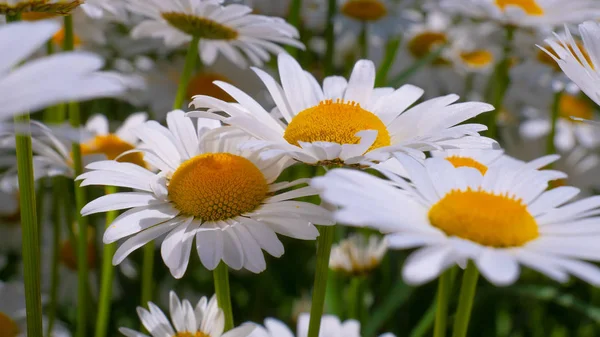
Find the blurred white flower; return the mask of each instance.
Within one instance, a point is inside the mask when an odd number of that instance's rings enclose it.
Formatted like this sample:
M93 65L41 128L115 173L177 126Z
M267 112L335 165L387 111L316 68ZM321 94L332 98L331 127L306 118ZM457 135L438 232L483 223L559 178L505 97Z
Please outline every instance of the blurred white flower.
M366 274L379 266L387 250L387 244L383 239L373 234L367 238L361 234L354 234L332 247L329 266L332 270L341 271L351 274Z

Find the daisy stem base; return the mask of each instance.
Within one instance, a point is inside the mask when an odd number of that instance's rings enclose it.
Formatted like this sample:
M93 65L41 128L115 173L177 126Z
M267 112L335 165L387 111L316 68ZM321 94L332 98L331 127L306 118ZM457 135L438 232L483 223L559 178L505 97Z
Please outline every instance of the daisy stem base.
M61 211L62 207L60 198L56 197L52 199L52 223L53 227L52 254L51 280L50 299L50 304L48 310L48 317L47 336L51 336L51 332L53 328L56 315L58 298L59 269L60 251L61 231L62 219L63 219ZM62 190L61 181L64 177L55 177L53 180L53 195L58 196L65 191Z
M326 43L326 53L324 63L325 75L329 76L333 75L334 71L334 66L333 64L335 47L334 18L337 11L337 0L328 0L327 24L325 33Z
M454 278L454 273L455 269L453 268L444 272L440 277L438 283L437 295L436 300L436 309L434 331L433 337L442 337L446 336L447 326L448 306L450 294L452 289L452 285Z
M114 267L112 263L112 258L114 254L116 247L115 243L104 245L102 259L101 284L98 307L98 314L96 324L95 337L105 337L107 334L108 324L111 310L112 288L114 273ZM108 228L118 215L118 211L110 211L106 213L106 228ZM107 186L105 190L105 195L116 193L119 188L112 186Z
M225 332L233 328L233 317L231 299L229 283L229 278L228 267L224 262L220 262L213 272L215 292L217 297L218 304L224 314L225 318L225 323L224 332Z
M144 246L143 249L142 274L141 307L147 307L148 302L152 301L153 287L153 269L155 252L155 248L154 241L151 241Z
M464 272L462 283L460 291L459 300L454 326L453 337L466 337L470 319L479 273L476 267L472 261L470 261L467 266Z
M198 36L194 36L188 47L183 71L182 71L175 100L173 104L173 108L174 110L182 108L182 105L186 97L189 82L191 77L195 70L196 64L198 61L198 47L200 39Z
M300 31L301 25L301 18L302 0L292 0L289 6L290 10L289 9L288 22ZM298 59L298 49L291 46L287 46L286 51L295 58Z
M33 170L32 147L31 136L30 131L22 130L26 133L16 135L16 151L18 167L18 177L20 201L20 207L22 234L22 250L26 299L27 331L27 336L43 336L40 279L41 281L40 258L40 240L36 209L36 201L35 186ZM14 118L15 123L29 125L29 115L25 114Z
M556 154L555 140L554 140L556 133L557 122L560 115L560 101L562 94L561 90L560 92L555 93L552 107L551 122L551 128L550 132L547 137L546 150L546 154Z
M320 235L317 239L317 258L315 275L312 298L308 335L308 337L318 337L320 329L321 319L323 314L329 267L329 261L335 230L335 226L323 226L319 228Z

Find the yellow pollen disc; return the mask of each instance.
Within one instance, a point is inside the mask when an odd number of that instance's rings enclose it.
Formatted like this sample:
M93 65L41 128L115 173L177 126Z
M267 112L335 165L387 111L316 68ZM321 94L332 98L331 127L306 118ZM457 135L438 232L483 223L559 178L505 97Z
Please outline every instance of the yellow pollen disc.
M106 135L100 135L85 143L81 144L81 149L82 155L104 154L108 160L115 160L118 156L127 151L135 149L135 146L129 143L124 141L115 134L110 134ZM145 167L145 163L143 159L143 155L140 153L130 153L117 159L118 162L127 162L139 165L140 166Z
M465 191L452 190L430 208L428 215L430 223L450 236L457 236L486 246L499 247L507 247L520 246L538 237L538 227L534 218L528 211L525 205L519 200L503 195L496 195L485 191L469 189Z
M36 21L43 20L55 17L59 15L55 13L41 12L26 12L22 13L21 18L24 21Z
M52 38L52 40L54 44L59 46L63 46L65 37L65 31L63 26ZM76 35L74 35L73 38L73 42L75 47L79 47L82 43L80 38Z
M538 62L550 67L555 71L560 73L562 71L560 67L556 61L549 55L544 51L540 49L537 52L536 58ZM594 66L590 57L582 42L580 41L576 41L576 45L578 50L586 61L586 63L590 65L593 70ZM582 66L584 63L576 50L570 45L567 46L569 50L575 57ZM546 51L547 49L553 56L558 57L556 53L553 49L546 46Z
M61 245L59 252L59 256L60 262L68 268L73 271L78 271L77 254L76 248L73 247L70 240L64 240ZM87 251L87 259L88 265L90 269L95 269L96 263L95 248L92 241L88 240Z
M18 324L12 319L4 313L0 312L0 337L15 337L19 335L20 331Z
M411 38L407 45L408 50L413 57L417 59L421 59L425 57L435 50L448 41L447 37L444 33L440 32L427 32L427 31L418 34ZM431 63L434 65L447 65L450 63L442 57L439 57Z
M189 35L206 39L219 40L232 40L237 38L239 34L236 30L212 20L183 13L173 12L168 12L166 13L162 13L162 17L171 25L177 29Z
M200 331L194 332L196 333L189 332L185 331L187 332L180 332L176 333L173 337L209 337L208 335Z
M213 82L218 80L224 82L231 83L231 81L226 77L216 73L204 73L200 72L193 77L189 82L187 88L187 97L191 97L195 95L204 95L212 97L228 102L234 102L233 98L226 92L219 87L214 84Z
M559 103L559 112L561 117L567 120L575 122L569 117L576 117L589 120L593 119L594 107L586 99L579 96L574 95L570 95L565 93L561 95Z
M255 210L268 195L268 185L262 172L248 159L229 153L207 153L192 158L180 165L173 175L168 186L169 198L177 209L185 215L192 216L208 221L225 220Z
M341 7L341 13L349 17L362 21L376 21L386 16L387 12L387 8L383 2L379 0L349 0Z
M474 50L476 51L466 52L460 53L460 57L464 63L473 68L483 68L491 64L494 60L494 55L490 51L484 50Z
M537 4L535 0L496 0L495 2L497 7L498 7L503 11L505 11L507 6L515 6L520 8L527 14L533 16L540 16L544 14L543 8Z
M355 136L359 131L370 130L376 130L378 133L376 140L368 151L381 147L390 145L390 138L388 130L381 120L374 114L360 107L360 105L353 102L348 102L327 100L319 103L320 104L302 111L294 117L286 129L283 138L291 144L298 146L298 141L307 142L315 142L319 141L330 142L341 144L359 144L360 138Z
M468 157L455 156L452 156L445 158L448 161L456 168L461 167L469 167L474 168L481 172L482 176L483 174L484 176L488 169L486 165L484 165L473 159Z
M18 13L35 12L41 12L59 15L66 15L83 3L83 0L65 0L51 3L47 0L32 0L30 1L22 1L15 5L0 4L0 14L8 14L13 15Z

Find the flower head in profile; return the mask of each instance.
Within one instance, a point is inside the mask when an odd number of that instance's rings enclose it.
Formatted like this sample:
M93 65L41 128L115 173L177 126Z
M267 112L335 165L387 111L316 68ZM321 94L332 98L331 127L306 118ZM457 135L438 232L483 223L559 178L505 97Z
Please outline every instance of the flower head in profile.
M106 195L91 202L82 209L83 215L120 209L130 209L117 218L106 230L103 241L108 244L130 236L118 249L112 261L117 265L134 250L167 233L161 247L161 256L175 278L181 278L187 269L194 237L198 254L204 266L212 270L222 260L233 269L243 268L256 273L263 271L266 265L262 250L276 257L283 255L284 248L275 233L299 239L314 240L319 234L314 224L332 225L329 211L310 203L296 201L292 199L317 194L313 187L303 187L288 191L284 190L306 183L306 179L275 183L282 170L292 164L288 158L274 157L263 159L255 152L239 149L239 144L250 137L240 130L231 127L219 128L219 121L199 119L197 126L179 110L167 114L168 129L153 121L148 122L135 132L142 142L138 149L144 153L145 160L160 171L155 173L136 165L111 161L102 161L88 165L89 172L78 177L84 185L108 185L132 188L136 192L125 192Z
M134 38L148 37L163 38L167 46L176 47L191 41L194 37L199 38L198 49L201 58L204 64L211 65L220 53L242 68L247 66L249 60L251 64L259 66L270 59L269 53L280 53L285 50L277 44L283 44L303 48L303 44L297 40L298 34L296 29L280 18L251 14L252 8L238 4L223 5L223 0L128 0L128 7L131 12L140 14L148 18L133 29L132 34Z
M0 14L6 14L13 15L25 12L36 12L60 15L65 15L70 13L76 8L83 4L86 0L0 0Z
M40 47L59 30L60 24L53 22L41 21L39 22L25 22L13 23L0 27L0 47L3 51L0 55L0 91L4 93L0 99L0 121L17 114L37 110L60 102L84 100L93 98L119 95L126 90L122 81L116 76L97 71L102 67L104 62L97 55L81 52L63 53L41 58L19 65L23 61Z
M365 274L378 267L387 251L387 243L382 239L375 235L368 236L368 238L360 234L354 234L332 247L329 265L330 269L338 271L342 271L349 274Z
M266 318L264 322L264 327L259 325L254 330L248 337L305 337L308 335L309 319L309 313L304 313L299 316L297 327L296 335L281 321L273 318ZM341 321L337 316L331 315L324 315L321 319L321 324L318 336L321 337L361 337L360 326L360 322L352 319ZM396 337L391 333L384 333L378 337Z
M600 3L594 0L570 0L568 10L565 10L564 2L553 0L442 0L440 4L442 8L453 13L479 19L484 19L496 21L500 23L524 27L543 28L570 23L578 23L593 18L597 18L600 13Z
M375 76L375 66L371 61L361 60L357 62L349 80L338 76L326 77L322 86L289 55L279 54L280 84L262 70L254 69L269 91L277 107L270 113L244 92L226 83L215 82L240 104L231 104L208 96L196 95L191 103L197 108L206 108L209 112L201 111L190 112L188 116L214 118L242 129L254 136L258 140L247 143L246 147L264 151L265 156L287 155L301 162L312 164L360 164L368 160L385 160L391 152L402 151L424 158L423 151L450 148L490 148L494 140L479 136L478 132L487 129L483 124L458 124L494 108L489 104L474 102L452 104L460 98L454 94L429 100L411 107L423 95L423 89L410 85L405 85L396 90L392 88L374 88ZM220 111L226 112L227 117L214 113ZM286 123L282 123L278 117L282 115Z
M361 172L344 169L331 170L325 177L314 179L312 185L322 190L321 196L327 201L342 207L334 216L341 223L363 226L368 225L387 233L386 239L391 249L420 248L406 260L403 270L404 279L411 284L419 284L432 280L449 267L456 264L465 267L467 260L472 260L483 275L491 282L499 286L512 284L518 279L521 265L534 269L559 282L566 282L571 274L596 286L600 284L600 269L584 260L600 262L600 251L596 248L600 233L597 228L600 197L592 197L569 203L579 192L578 188L563 186L548 190L550 181L565 178L565 174L557 171L532 169L533 164L514 168L507 166L490 167L484 174L472 167L456 167L443 158L431 158L421 163L403 154L396 154L398 159L407 172L411 183L396 175L383 171L391 180L383 180Z
M247 323L232 329L224 333L224 327L225 321L223 311L219 308L215 294L208 301L206 297L202 297L194 307L186 298L182 302L172 290L169 297L171 322L167 317L154 303L150 302L148 304L150 311L138 306L137 311L138 315L143 325L152 337L245 337L251 334L256 325ZM128 328L120 328L119 331L124 335L130 337L147 337L147 335Z

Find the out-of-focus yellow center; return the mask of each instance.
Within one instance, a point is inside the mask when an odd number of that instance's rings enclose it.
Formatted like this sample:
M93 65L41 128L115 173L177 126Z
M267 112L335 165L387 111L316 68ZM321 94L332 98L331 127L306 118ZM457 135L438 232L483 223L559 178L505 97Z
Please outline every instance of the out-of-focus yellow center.
M559 109L560 117L570 121L575 122L569 117L575 117L589 120L593 119L594 109L593 105L588 101L586 99L576 95L571 95L566 93L561 95L559 103Z
M343 14L354 19L362 21L376 21L386 16L387 10L385 3L379 0L349 0L345 3L344 3L340 10Z
M192 158L180 165L173 175L168 186L169 198L181 213L208 221L225 220L255 210L268 195L268 185L263 174L258 167L249 160L243 157L228 153L207 153Z
M358 144L361 139L355 135L360 131L371 130L379 131L377 137L374 143L369 150L390 145L390 135L384 123L374 114L362 108L354 102L350 102L326 100L319 103L320 104L302 111L294 117L286 129L283 138L291 144L298 146L298 142L315 142L319 141L330 142L341 144Z
M521 246L539 236L538 225L521 200L509 196L493 194L485 191L469 189L465 191L452 190L430 208L428 215L430 223L450 236L457 236L486 246L499 247L508 247Z
M9 14L13 15L18 13L37 12L41 12L59 15L66 15L72 12L77 7L85 1L83 0L74 0L51 2L48 0L30 0L28 1L19 1L13 5L7 5L5 0L0 6L0 14Z
M460 53L460 57L464 63L470 67L475 68L484 68L491 64L494 60L494 55L490 51L486 50L476 50L469 52L464 52Z
M54 44L59 46L63 46L65 37L65 31L63 26L52 38L52 40ZM74 47L78 47L81 46L82 42L80 38L75 34L73 37L73 41Z
M408 50L413 57L417 59L421 59L426 57L432 52L443 45L447 43L448 40L447 35L441 32L426 31L420 33L416 35L410 39L407 45ZM441 57L439 57L432 61L432 65L448 65L449 61Z
M187 332L180 332L176 333L173 337L211 337L206 334L200 331L194 332L196 333L189 332L185 331Z
M21 14L21 19L24 21L36 21L43 20L56 17L59 15L55 13L41 12L25 12Z
M555 60L543 50L539 49L536 55L537 61L547 66L551 67L554 71L559 73L563 71ZM594 70L594 66L588 53L581 41L576 41L576 45L578 50L581 54L588 65L589 64ZM585 64L581 58L576 50L570 45L568 45L569 51L573 54L580 64ZM546 50L554 56L558 57L557 53L553 49L546 46Z
M214 84L213 82L218 80L224 82L231 83L231 81L226 77L216 73L206 73L200 72L193 77L189 82L187 88L187 97L192 97L196 95L204 95L209 96L228 102L234 102L233 98L226 92L222 89Z
M143 159L143 155L140 153L133 153L127 154L117 159L124 152L135 149L135 146L123 140L115 134L110 134L106 135L100 135L85 143L81 143L81 149L82 155L104 154L108 160L116 160L119 162L127 162L139 165L140 166L145 167L145 163Z
M20 331L18 324L12 319L4 313L0 312L0 337L15 337L19 335Z
M537 4L535 0L496 0L495 2L496 6L500 8L504 12L508 6L515 6L520 8L527 14L533 16L540 16L544 14L544 10L541 6Z
M68 268L73 271L78 271L77 250L73 246L70 240L66 240L61 243L59 254L59 258L61 263ZM93 242L93 236L88 239L87 248L87 262L90 269L96 269L96 251Z
M474 168L481 172L482 176L483 174L484 176L488 169L488 167L471 158L467 157L455 156L451 156L444 159L448 160L455 168L462 167L469 167Z
M239 33L235 30L218 22L202 17L176 12L170 12L166 13L162 13L162 17L171 25L177 29L191 36L195 36L206 39L219 40L232 40L238 37Z

